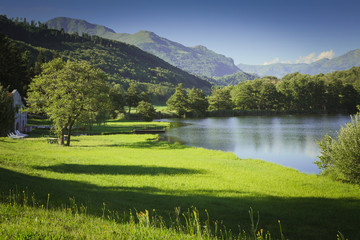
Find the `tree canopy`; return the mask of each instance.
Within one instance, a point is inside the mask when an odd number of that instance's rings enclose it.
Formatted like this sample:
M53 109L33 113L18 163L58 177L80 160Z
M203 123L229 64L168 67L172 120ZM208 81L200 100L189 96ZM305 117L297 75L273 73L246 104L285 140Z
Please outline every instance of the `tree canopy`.
M128 113L130 114L132 106L136 108L140 100L139 94L137 89L137 85L135 82L131 82L129 87L125 93L125 98L126 104L128 107Z
M212 89L211 95L209 98L209 110L213 111L224 110L231 110L232 108L232 104L230 92L229 88L217 88L213 90Z
M138 113L141 115L143 120L146 121L151 121L155 118L156 114L156 111L152 104L143 100L139 102L137 109Z
M183 84L179 84L176 88L175 93L168 99L167 104L169 110L175 110L178 116L183 116L186 112L188 108L188 96L186 91L183 87Z
M116 118L119 113L123 113L124 112L124 108L125 102L124 98L122 94L122 89L120 84L115 84L110 88L109 95L111 104L110 109L110 114L112 118Z
M71 62L71 61L64 62L58 58L42 65L42 73L34 77L29 85L28 100L30 106L29 110L32 112L41 112L46 113L53 122L54 131L58 136L58 141L59 145L64 145L64 136L66 129L68 134L67 145L70 145L71 132L74 125L89 118L92 114L102 109L107 107L109 99L109 88L105 81L106 75L103 71L90 65L88 62L82 61Z
M209 106L208 99L207 101L206 96L203 90L193 88L189 91L188 98L188 109L189 111L194 113L196 117L197 116L205 116L206 114L206 112Z

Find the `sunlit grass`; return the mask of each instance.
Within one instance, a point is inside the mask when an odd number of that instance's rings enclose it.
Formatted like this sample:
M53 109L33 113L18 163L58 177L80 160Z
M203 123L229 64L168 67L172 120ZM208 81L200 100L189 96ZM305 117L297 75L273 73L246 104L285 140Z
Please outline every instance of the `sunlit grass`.
M0 203L0 238L4 240L11 239L103 239L202 239L198 237L186 234L167 228L158 228L135 223L135 221L122 222L120 223L111 218L107 215L103 217L96 217L86 214L85 209L79 210L71 206L55 209L47 209L43 206L33 207Z
M295 170L259 160L239 159L232 153L188 147L182 145L156 141L156 135L99 135L73 137L72 147L59 147L48 143L40 138L31 140L12 140L5 138L0 139L0 190L4 192L15 188L26 188L44 200L49 192L52 197L52 204L60 205L71 197L75 197L78 202L88 206L88 212L96 216L101 215L101 208L104 201L108 209L126 213L130 209L145 210L156 209L158 213L166 218L177 206L184 210L195 206L201 211L207 209L212 219L223 220L225 225L236 231L240 224L242 228L249 229L248 207L258 210L261 215L260 223L263 228L273 233L278 233L278 220L281 220L285 236L294 239L326 239L335 237L338 230L351 239L359 237L357 229L360 218L360 186L344 184L320 176L303 174ZM108 126L120 127L121 122L110 122Z
M155 110L158 111L164 112L168 111L167 105L154 105Z

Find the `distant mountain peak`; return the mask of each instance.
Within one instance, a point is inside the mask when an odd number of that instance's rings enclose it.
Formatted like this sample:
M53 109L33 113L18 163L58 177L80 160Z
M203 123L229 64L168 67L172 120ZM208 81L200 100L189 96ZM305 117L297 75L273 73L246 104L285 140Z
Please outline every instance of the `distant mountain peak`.
M77 32L80 34L84 32L93 35L97 35L96 33L92 34L92 32L97 31L116 33L114 30L105 26L95 24L87 22L86 20L70 18L66 17L57 17L45 22L50 28L60 29L63 28L66 32L70 33ZM77 29L78 31L75 30Z
M210 50L208 48L202 45L197 45L193 47L192 48L203 50L206 51Z
M146 34L153 35L157 36L155 33L147 30L140 30L138 33Z

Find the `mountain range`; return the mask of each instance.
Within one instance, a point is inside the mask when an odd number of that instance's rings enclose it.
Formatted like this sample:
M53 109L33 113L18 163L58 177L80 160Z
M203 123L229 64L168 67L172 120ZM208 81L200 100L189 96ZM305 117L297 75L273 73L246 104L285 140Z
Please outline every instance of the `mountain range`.
M57 29L59 30L64 29L65 32L72 33L76 32L79 34L85 33L123 42L136 46L145 51L155 55L175 66L194 74L210 77L216 77L233 74L233 73L241 71L234 63L233 59L229 58L210 50L203 46L187 47L181 44L159 36L152 32L148 31L140 31L134 34L121 33L117 33L113 30L104 26L93 24L83 20L62 17L58 17L45 22L49 28Z
M322 59L318 61L308 64L303 63L299 64L286 64L280 63L265 65L251 65L241 64L237 65L240 69L244 71L249 73L253 73L262 76L269 75L279 77L277 78L282 78L284 75L296 72L313 75L321 73L325 74L330 73L336 71L346 70L354 66L360 66L360 49L356 49L348 52L338 57L331 59Z

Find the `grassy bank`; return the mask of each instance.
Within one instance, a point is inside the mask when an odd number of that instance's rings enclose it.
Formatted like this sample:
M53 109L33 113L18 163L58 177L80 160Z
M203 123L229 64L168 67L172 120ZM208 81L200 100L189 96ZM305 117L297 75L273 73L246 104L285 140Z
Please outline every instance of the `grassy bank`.
M202 239L199 237L181 233L172 229L156 227L143 221L140 223L134 219L126 222L118 222L113 218L107 216L97 217L86 214L86 208L79 207L75 204L66 207L55 209L48 209L48 206L38 205L35 207L30 204L25 205L16 203L16 201L10 201L5 204L4 202L0 203L0 238L4 240L11 239L107 239Z
M284 235L291 239L335 239L338 230L350 239L359 239L358 226L360 222L360 186L344 184L322 177L304 174L292 169L259 160L239 159L232 153L196 148L156 141L156 135L98 135L73 137L72 147L60 147L48 143L41 138L18 140L0 138L0 191L5 194L11 189L25 190L30 193L34 192L38 200L46 202L49 192L51 196L51 207L59 207L69 202L69 197L75 198L77 203L87 206L87 213L95 217L101 216L104 202L108 211L116 211L122 214L129 213L129 209L141 211L153 209L167 221L176 207L180 207L183 212L195 205L203 213L206 209L212 219L221 221L236 232L240 224L241 229L250 229L248 210L250 206L260 213L260 227L279 238L278 220L281 220Z

